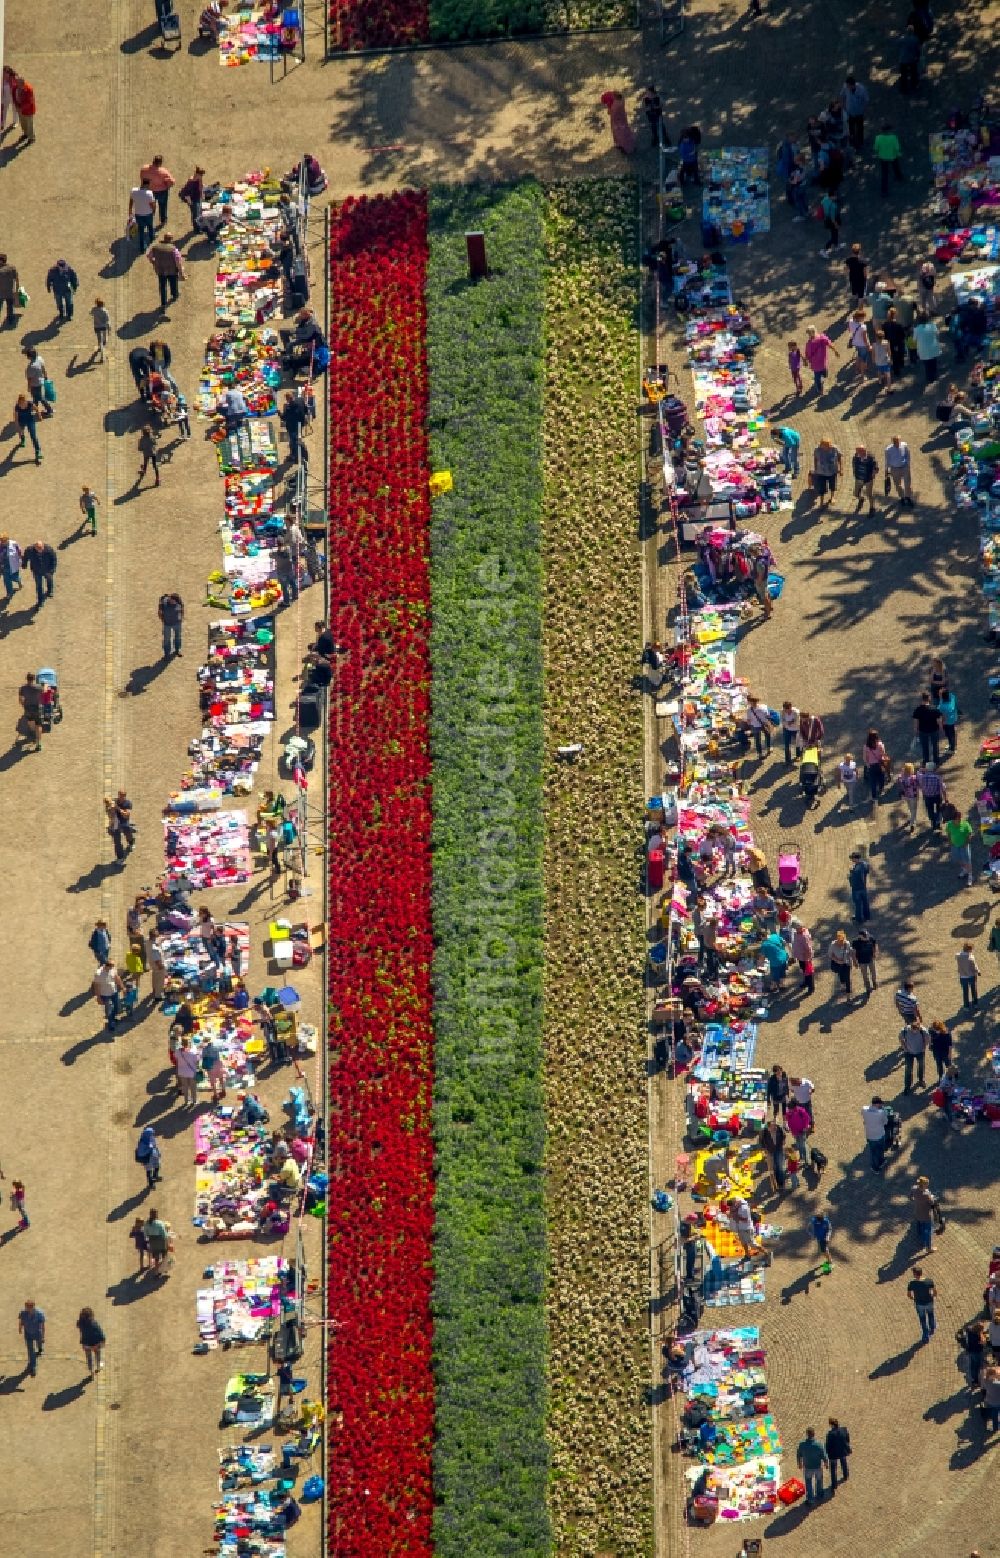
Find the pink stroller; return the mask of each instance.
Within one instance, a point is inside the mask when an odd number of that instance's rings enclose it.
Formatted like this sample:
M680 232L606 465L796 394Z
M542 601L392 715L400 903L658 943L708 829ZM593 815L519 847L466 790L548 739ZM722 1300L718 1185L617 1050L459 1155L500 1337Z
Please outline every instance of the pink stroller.
M800 855L797 847L790 844L779 845L777 861L778 896L787 902L798 903L804 895L808 884L806 878L802 876Z

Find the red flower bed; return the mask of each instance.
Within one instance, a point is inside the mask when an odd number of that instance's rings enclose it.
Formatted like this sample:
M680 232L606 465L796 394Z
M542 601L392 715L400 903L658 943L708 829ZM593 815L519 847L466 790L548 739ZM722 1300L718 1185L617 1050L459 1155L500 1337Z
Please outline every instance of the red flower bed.
M343 1414L331 1429L328 1475L329 1552L337 1558L431 1553L433 1412L431 1297L433 1201L431 1120L432 1056L429 690L429 506L426 431L425 280L428 218L423 194L346 201L332 222L330 367L331 447L329 559L332 629L345 652L339 656L330 709L330 980L329 1405Z
M424 42L429 38L429 0L329 0L329 47L336 52L370 48L385 48Z

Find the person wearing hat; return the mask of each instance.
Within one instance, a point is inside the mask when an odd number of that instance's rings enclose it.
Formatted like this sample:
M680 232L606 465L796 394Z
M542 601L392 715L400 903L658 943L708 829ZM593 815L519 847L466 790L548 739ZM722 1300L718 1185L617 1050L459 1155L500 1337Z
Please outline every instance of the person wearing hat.
M73 316L73 296L78 287L78 275L64 258L60 258L49 270L46 277L46 289L53 294L57 309L58 320L71 320Z

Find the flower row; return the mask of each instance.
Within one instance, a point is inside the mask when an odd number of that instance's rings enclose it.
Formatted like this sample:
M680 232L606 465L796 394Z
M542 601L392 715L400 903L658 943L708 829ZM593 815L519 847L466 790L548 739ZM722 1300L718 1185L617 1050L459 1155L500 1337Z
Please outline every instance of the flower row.
M652 1548L652 1435L646 1396L650 1375L643 1253L648 1241L646 1043L635 949L644 934L630 841L642 802L642 706L631 687L642 597L637 550L638 500L635 401L638 362L637 313L637 189L627 181L562 184L549 190L543 517L545 724L545 1068L549 1275L551 1505L556 1551L568 1558L608 1551L634 1558ZM571 769L557 760L556 749L581 742L583 755Z
M436 1402L434 1551L443 1558L537 1558L552 1550L547 1508L544 1143L542 1080L542 744L540 523L544 276L543 195L537 184L432 194L428 278L428 342L432 466L451 473L452 490L434 499L432 523L433 839L436 1196L434 1305ZM491 275L479 285L470 285L464 234L483 231Z
M425 339L426 201L418 194L346 202L332 217L330 267L330 613L340 653L329 718L330 826L329 846L330 1172L328 1248L328 1393L339 1424L331 1435L328 1472L329 1552L336 1558L431 1552L433 1399L431 1363L431 1240L433 1223L431 957L431 810L429 727L429 514L426 437L427 386Z
M329 0L328 35L330 52L406 47L421 43L537 35L541 33L635 26L637 19L636 0Z

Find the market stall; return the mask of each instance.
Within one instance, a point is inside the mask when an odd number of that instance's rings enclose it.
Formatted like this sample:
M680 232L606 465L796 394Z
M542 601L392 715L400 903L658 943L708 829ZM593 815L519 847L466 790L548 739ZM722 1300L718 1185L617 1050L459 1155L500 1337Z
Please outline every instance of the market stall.
M731 146L703 151L701 160L703 183L703 240L709 248L722 239L735 242L748 241L755 235L770 232L770 215L767 148Z
M163 823L166 863L164 879L170 885L190 891L239 885L252 879L252 867L247 816L242 812L219 810L187 816L168 815Z
M268 1339L282 1313L282 1300L287 1291L290 1263L282 1256L270 1255L249 1260L233 1261L216 1261L205 1273L212 1285L198 1289L196 1297L196 1316L199 1339L207 1351L219 1346L261 1342Z

